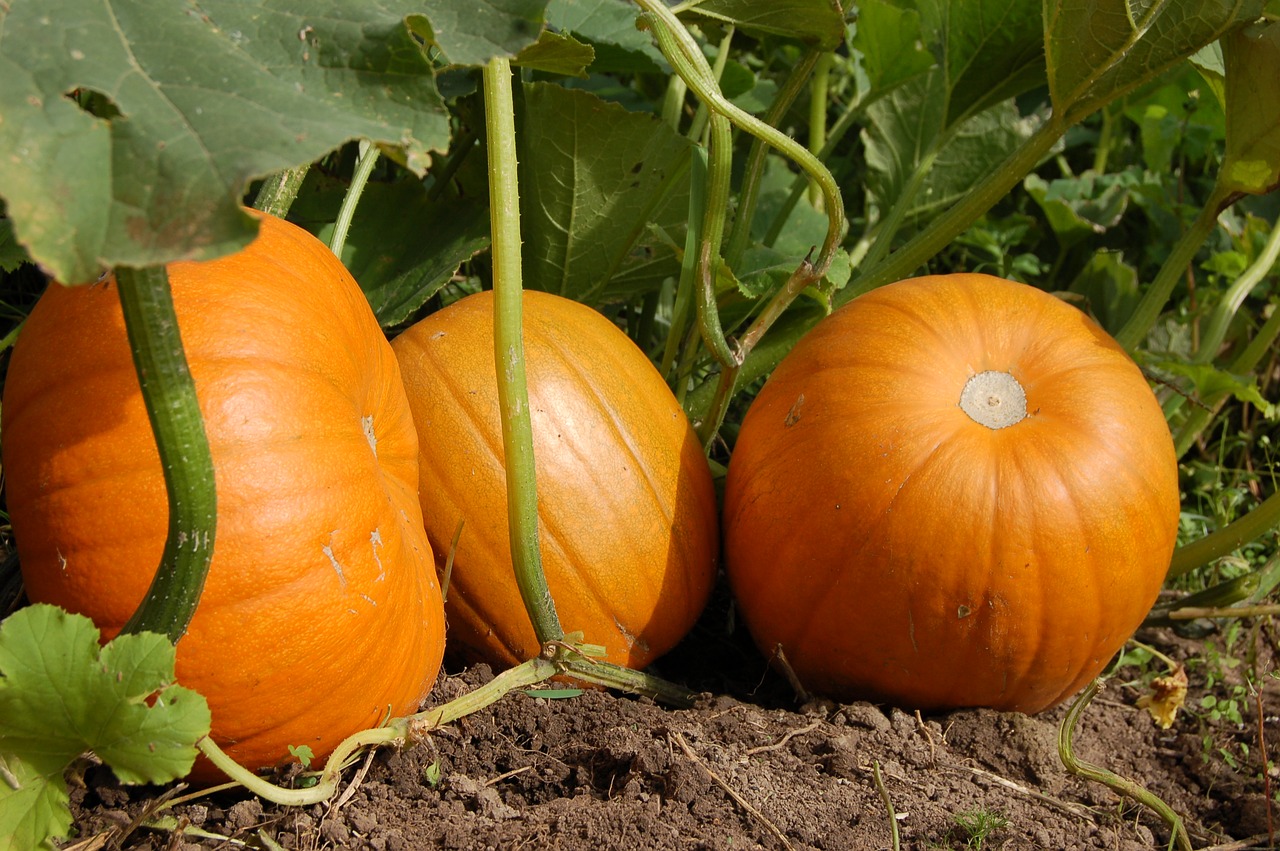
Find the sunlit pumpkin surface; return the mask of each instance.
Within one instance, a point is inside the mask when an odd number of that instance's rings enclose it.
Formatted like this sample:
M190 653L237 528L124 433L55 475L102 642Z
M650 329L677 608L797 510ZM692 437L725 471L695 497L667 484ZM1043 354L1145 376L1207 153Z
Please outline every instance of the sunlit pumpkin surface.
M1034 712L1061 702L1099 673L1145 617L1163 584L1179 522L1177 461L1162 411L1140 370L1104 331L1075 307L1032 287L974 273L917 278L871 291L831 315L800 341L769 379L744 420L728 470L724 511L726 568L740 611L763 653L776 659L778 648L806 688L839 698L868 698L921 709L979 706Z
M682 409L647 357L609 320L587 306L553 295L527 291L523 298L523 333L536 465L541 552L547 580L564 629L606 648L608 661L639 669L675 645L691 628L705 604L714 580L719 548L716 501L707 461ZM540 648L516 585L511 561L494 349L492 292L471 295L424 319L394 340L422 444L420 491L426 527L441 562L460 523L464 521L447 593L450 646L503 667L538 655Z
M417 499L417 440L394 356L357 284L323 244L293 225L267 216L257 241L240 254L207 263L179 263L168 268L175 306L207 433L217 481L218 519L213 560L199 608L177 650L177 680L209 699L214 739L241 763L253 769L289 758L288 746L310 746L320 759L350 733L415 709L436 678L443 650L443 608ZM128 346L114 280L72 289L53 284L31 313L13 354L3 401L3 459L9 503L26 588L33 601L54 603L91 617L108 637L115 634L138 606L159 563L168 525L165 486ZM197 762L195 778L208 781L220 776L208 763Z

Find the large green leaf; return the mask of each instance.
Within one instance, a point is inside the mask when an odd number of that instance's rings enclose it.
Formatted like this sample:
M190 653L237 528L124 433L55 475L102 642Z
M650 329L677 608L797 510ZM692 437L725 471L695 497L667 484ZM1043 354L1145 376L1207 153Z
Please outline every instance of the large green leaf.
M1235 191L1256 194L1268 192L1280 185L1280 22L1237 30L1222 39L1226 66L1226 150L1219 183Z
M704 0L690 6L689 11L734 25L748 31L762 32L812 42L832 49L841 43L845 34L844 16L837 0L770 0L766 3L759 0Z
M669 183L682 173L690 143L652 115L629 112L592 94L547 84L526 85L519 133L521 204L526 286L592 302L627 261L640 235L673 190Z
M475 3L452 0L425 0L402 8L402 13L425 12L425 22L415 16L415 30L424 34L428 31L432 41L453 65L483 65L493 56L511 56L536 41L542 28L548 0L487 0Z
M461 264L489 245L490 231L487 205L482 199L432 198L418 180L402 180L387 184L377 182L366 187L348 233L341 259L363 290L382 326L390 326L403 322L451 279ZM321 179L309 180L291 210L289 216L327 242L331 239L334 221L346 191L346 183L333 181L331 185L321 185Z
M934 56L923 44L919 12L912 8L903 8L891 0L863 0L858 7L858 21L851 45L862 55L864 69L868 75L871 92L883 92L927 70L935 64Z
M918 224L969 192L1004 160L1005 156L1031 134L1034 122L1020 117L1012 102L1008 100L944 131L942 116L946 109L946 92L940 69L936 67L929 72L911 80L874 104L868 111L868 129L863 133L867 167L866 187L882 214L910 190L913 180L917 185L905 211L905 220Z
M64 770L80 754L93 749L123 783L164 783L187 775L196 759L195 742L210 731L210 712L203 696L174 684L174 648L164 636L148 633L121 636L100 648L98 630L88 618L46 605L34 605L12 614L0 626L0 770L0 851L48 847L49 838L65 835L71 824Z
M352 138L365 137L385 144L414 170L424 169L432 150L448 144L448 123L429 63L403 22L407 14L422 7L407 0L328 0L322 4L251 4L225 0L204 0L197 15L186 4L125 0L18 0L0 7L0 144L0 190L20 240L47 270L66 282L93 280L104 266L157 264L177 259L208 259L240 248L255 235L256 225L238 207L247 183L255 177L312 160ZM101 106L94 115L80 107L74 95L93 96Z
M1106 102L1160 74L1239 25L1256 19L1264 6L1262 0L1044 0L1049 87L1055 111L1070 125Z
M666 70L669 66L649 33L639 30L636 25L640 9L626 0L551 0L547 9L547 22L555 28L571 32L595 46L596 58L593 68L597 70L630 71L649 71Z
M944 124L950 125L1043 83L1045 79L1044 32L1040 9L1024 0L924 0L919 3L922 27L945 74L949 98Z

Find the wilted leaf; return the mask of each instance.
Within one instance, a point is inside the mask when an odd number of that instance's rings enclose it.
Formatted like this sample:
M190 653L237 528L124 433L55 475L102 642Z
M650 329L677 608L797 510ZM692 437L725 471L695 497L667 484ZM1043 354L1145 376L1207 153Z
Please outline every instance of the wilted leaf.
M1151 692L1140 696L1136 702L1137 707L1146 709L1161 729L1169 729L1174 723L1177 713L1184 705L1187 692L1188 679L1184 666L1178 665L1170 675L1154 679L1151 684Z

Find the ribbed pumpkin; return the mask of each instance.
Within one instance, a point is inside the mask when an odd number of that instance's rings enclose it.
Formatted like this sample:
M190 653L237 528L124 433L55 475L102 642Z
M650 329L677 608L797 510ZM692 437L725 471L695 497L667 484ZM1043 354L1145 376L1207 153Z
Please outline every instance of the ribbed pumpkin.
M843 699L866 698L921 709L979 706L1034 712L1061 702L1098 674L1140 623L1158 595L1174 547L1179 515L1178 473L1172 441L1159 405L1138 368L1113 340L1081 311L1034 287L982 275L956 274L912 279L869 292L827 317L797 344L766 383L744 420L728 469L724 509L726 569L743 618L766 656L780 648L803 685Z
M682 409L645 355L611 322L589 307L555 295L526 291L523 300L523 329L537 476L541 549L546 577L565 631L583 631L588 642L606 646L609 661L638 669L674 646L691 628L709 596L718 560L718 511L708 465ZM503 454L494 360L493 297L488 293L473 294L420 321L393 341L421 439L420 490L427 532L439 560L443 560L460 519L465 521L446 597L450 646L504 667L535 656L540 649L517 589L510 557Z
M175 306L215 465L218 515L214 556L200 605L177 651L177 679L210 700L213 738L241 763L254 769L289 757L289 745L309 745L320 758L351 732L415 709L434 681L443 653L443 608L417 499L417 441L395 358L357 284L323 244L293 225L267 216L257 239L241 253L208 263L176 263L168 268ZM3 459L10 510L28 596L90 616L109 638L117 632L142 599L161 557L167 529L166 489L128 346L114 280L70 289L52 284L33 310L13 352L3 399ZM219 773L203 760L196 765L195 780L212 781Z

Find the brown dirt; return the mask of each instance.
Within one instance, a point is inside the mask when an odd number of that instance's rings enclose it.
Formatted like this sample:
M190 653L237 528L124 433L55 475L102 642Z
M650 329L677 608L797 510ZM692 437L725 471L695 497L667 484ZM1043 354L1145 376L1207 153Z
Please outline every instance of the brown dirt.
M206 833L204 838L143 826L126 831L167 789L122 789L102 767L88 772L87 786L72 793L78 840L138 849L236 847L304 849L345 848L403 851L424 848L491 849L890 849L890 801L904 849L1150 849L1167 847L1170 831L1150 810L1066 771L1057 755L1057 732L1065 707L1033 717L977 709L923 717L865 703L796 705L782 678L770 672L741 635L727 637L724 610L707 616L692 638L661 662L656 672L708 692L695 708L674 710L644 700L594 691L564 700L515 693L407 750L378 752L347 800L291 810L228 792L200 798L164 813ZM1125 668L1087 710L1076 733L1077 755L1142 784L1184 817L1195 848L1266 849L1280 776L1266 777L1258 748L1260 708L1265 749L1274 755L1280 738L1280 682L1275 677L1277 624L1266 622L1245 628L1232 640L1223 633L1192 642L1161 629L1142 638L1182 658L1192 657L1189 706L1171 730L1160 730L1135 703L1142 671ZM432 703L451 699L492 676L483 665L444 676L431 697ZM1236 701L1243 723L1210 719L1201 702L1207 694ZM1264 687L1261 702L1240 687L1251 670ZM994 826L983 838L961 825L984 817Z

